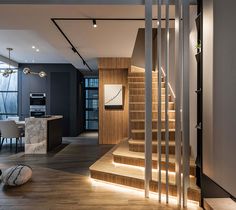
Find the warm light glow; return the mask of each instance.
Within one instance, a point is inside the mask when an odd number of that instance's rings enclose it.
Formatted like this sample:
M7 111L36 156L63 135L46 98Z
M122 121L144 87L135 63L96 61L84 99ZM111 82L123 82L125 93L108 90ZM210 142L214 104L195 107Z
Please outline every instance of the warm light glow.
M32 49L35 49L35 46L33 44Z
M100 187L105 189L108 190L113 190L119 192L120 192L123 194L129 194L140 197L144 198L144 190L127 186L122 185L114 183L112 183L104 181L91 178L90 178L92 186L96 187ZM196 208L196 210L199 206L199 202L194 201L190 200L187 200L187 206L189 207ZM177 205L177 198L169 195L169 201L168 205ZM149 195L149 199L154 200L158 200L158 193L154 192L150 192ZM166 198L165 194L162 194L161 199L163 202L164 204L165 202Z

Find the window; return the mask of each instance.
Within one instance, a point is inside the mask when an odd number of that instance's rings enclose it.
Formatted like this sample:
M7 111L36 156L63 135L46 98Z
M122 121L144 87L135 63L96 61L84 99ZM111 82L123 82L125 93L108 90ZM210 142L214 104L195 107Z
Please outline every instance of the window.
M5 69L5 64L1 63L0 64L0 89L0 120L4 120L5 119L9 116L17 116L18 114L18 71L14 69L14 73L10 74L8 77L4 77L2 74L4 67Z
M88 130L98 130L98 79L96 78L85 78L85 129Z

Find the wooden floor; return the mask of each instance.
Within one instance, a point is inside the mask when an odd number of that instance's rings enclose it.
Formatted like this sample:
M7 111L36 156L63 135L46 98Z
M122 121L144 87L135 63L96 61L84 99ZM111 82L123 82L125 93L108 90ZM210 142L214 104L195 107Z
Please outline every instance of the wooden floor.
M8 188L0 184L0 210L36 210L40 209L45 210L58 209L62 210L79 209L88 209L121 210L129 210L127 209L138 210L145 209L149 210L153 209L158 210L174 210L180 209L174 204L167 205L158 203L154 195L149 199L145 199L142 192L130 190L124 190L119 187L114 187L101 183L92 181L89 177L89 167L112 147L111 145L97 145L97 136L88 136L84 135L78 138L67 138L63 140L63 146L59 149L47 155L38 155L34 156L30 155L25 156L23 152L18 154L10 153L8 147L4 146L0 154L0 168L3 169L19 163L31 165L33 169L33 177L30 182L20 187L14 188ZM191 205L188 209L194 210L201 209Z

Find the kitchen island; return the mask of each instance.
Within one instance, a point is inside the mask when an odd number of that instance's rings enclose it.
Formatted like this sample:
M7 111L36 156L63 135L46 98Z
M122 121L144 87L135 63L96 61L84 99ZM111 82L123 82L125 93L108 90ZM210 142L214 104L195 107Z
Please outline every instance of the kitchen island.
M32 117L28 118L25 119L25 154L47 154L47 152L51 151L62 143L62 116L49 116L51 117L46 117L36 118Z

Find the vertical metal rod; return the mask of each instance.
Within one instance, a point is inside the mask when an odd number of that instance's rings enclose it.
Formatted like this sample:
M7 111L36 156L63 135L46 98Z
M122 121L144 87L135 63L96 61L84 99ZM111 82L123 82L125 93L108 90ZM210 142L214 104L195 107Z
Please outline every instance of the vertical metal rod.
M189 0L183 0L183 206L186 207L187 205L187 193L189 185L189 173L190 155L189 128Z
M162 187L161 178L161 155L162 157L161 150L161 143L162 139L161 138L162 120L162 109L161 105L162 101L161 95L162 95L161 91L162 85L161 87L162 79L162 73L161 69L162 67L161 58L162 60L161 51L162 47L161 46L161 23L162 22L161 17L161 12L162 0L158 0L158 20L157 39L158 37L157 44L157 51L158 69L158 94L157 92L158 98L158 133L157 138L158 144L157 148L158 154L158 188L159 202L161 202L161 191Z
M181 29L181 0L176 0L175 5L175 69L175 91L176 95L175 104L175 156L176 160L175 165L176 178L177 192L177 201L178 205L181 205L181 112L180 114L181 106L181 92L182 84L181 86L182 78L182 60Z
M152 0L145 0L145 197L149 197L149 184L152 177Z
M165 153L166 153L165 157L166 163L166 203L168 203L169 199L169 172L168 174L169 166L169 108L169 96L168 98L169 92L169 51L169 0L166 0L166 52L165 59L166 69L165 88L165 145Z

